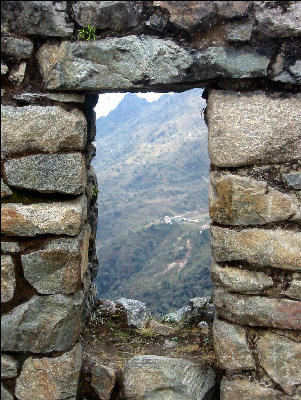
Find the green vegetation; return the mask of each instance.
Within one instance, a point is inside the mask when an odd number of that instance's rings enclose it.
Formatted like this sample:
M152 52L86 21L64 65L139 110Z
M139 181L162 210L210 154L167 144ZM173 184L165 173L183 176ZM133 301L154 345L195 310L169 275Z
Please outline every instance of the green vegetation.
M78 30L78 38L80 39L84 39L88 41L92 38L95 40L96 38L95 32L96 32L95 28L89 25L88 26L88 27Z

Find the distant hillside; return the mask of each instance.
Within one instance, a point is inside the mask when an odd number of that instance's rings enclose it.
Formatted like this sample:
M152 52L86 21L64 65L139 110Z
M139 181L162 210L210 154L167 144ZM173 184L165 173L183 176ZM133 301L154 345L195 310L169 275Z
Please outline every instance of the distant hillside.
M172 268L162 275L158 271L163 269L183 252L190 236L190 242L193 247L193 254L197 254L197 246L209 246L205 239L200 243L200 227L195 224L171 225L159 224L160 217L181 215L190 211L201 217L200 225L208 220L208 177L209 163L207 149L207 129L200 113L205 104L199 88L178 94L161 96L157 101L150 103L134 94L127 94L116 108L106 117L98 118L96 142L97 155L94 165L97 173L99 186L99 226L97 238L97 246L100 263L99 274L96 280L100 297L116 298L121 296L138 298L146 302L154 310L162 312L172 307L180 306L185 300L184 292L191 297L187 289L181 292L184 282L176 280L177 268ZM189 263L197 265L196 258L190 260L191 251L188 255L189 260L180 272L185 277L185 282L189 282L188 271L194 276ZM207 281L199 284L199 296L210 287L208 276ZM204 262L199 268L207 268L210 261L210 252L206 250L207 257L201 257ZM146 272L150 273L153 278L145 288ZM171 298L171 292L178 300L166 300L163 296ZM175 237L187 237L185 244L181 238L175 241ZM154 296L154 291L160 293Z

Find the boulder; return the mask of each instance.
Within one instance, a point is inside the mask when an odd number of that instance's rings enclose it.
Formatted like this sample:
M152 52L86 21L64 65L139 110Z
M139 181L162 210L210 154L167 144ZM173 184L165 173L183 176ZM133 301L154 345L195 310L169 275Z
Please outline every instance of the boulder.
M13 260L11 256L9 255L1 255L1 303L5 303L11 301L15 293L16 285L15 268Z
M110 400L112 392L115 386L116 380L116 376L115 371L111 368L98 364L94 364L91 369L91 385L98 395L100 400Z
M132 299L121 298L116 301L116 305L120 304L124 307L127 312L127 321L129 326L134 326L135 328L139 328L143 327L146 321L147 315L146 307L145 304L140 301Z
M206 320L211 322L214 318L215 308L210 297L197 297L189 300L189 305L191 309L191 311L189 314L189 320L194 323L197 323L205 319Z
M171 323L175 322L177 323L184 322L189 316L191 311L191 307L189 306L185 306L181 308L164 316L163 319L165 322L169 322Z
M288 297L294 299L300 300L301 302L301 279L300 275L295 278L294 279L294 275L293 278L289 284L289 287L285 290L284 294Z

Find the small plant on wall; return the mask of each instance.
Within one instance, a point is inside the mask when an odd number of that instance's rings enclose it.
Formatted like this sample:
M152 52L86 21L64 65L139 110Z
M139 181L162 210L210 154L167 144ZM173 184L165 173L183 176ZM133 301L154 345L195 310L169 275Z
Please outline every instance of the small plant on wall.
M88 42L92 37L94 41L96 38L95 32L96 32L95 28L89 25L88 26L88 27L78 30L78 38L81 39L86 39Z

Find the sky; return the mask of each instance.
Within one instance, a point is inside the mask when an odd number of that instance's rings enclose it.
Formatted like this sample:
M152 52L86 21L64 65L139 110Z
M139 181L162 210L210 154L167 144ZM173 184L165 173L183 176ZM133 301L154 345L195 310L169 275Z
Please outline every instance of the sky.
M96 118L98 118L102 116L106 116L109 112L116 108L126 94L127 93L107 93L105 94L100 94L99 97L98 102L95 108L94 109L96 113ZM156 100L160 98L164 93L158 93L150 92L148 93L137 93L138 96L141 97L145 98L147 101L151 102ZM167 94L171 94L173 93L169 93Z

